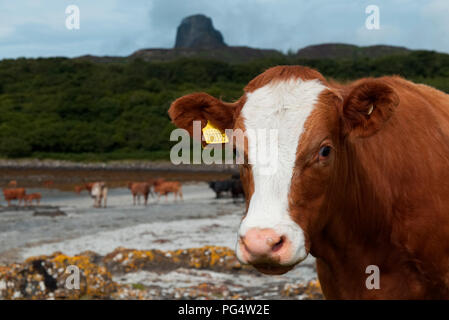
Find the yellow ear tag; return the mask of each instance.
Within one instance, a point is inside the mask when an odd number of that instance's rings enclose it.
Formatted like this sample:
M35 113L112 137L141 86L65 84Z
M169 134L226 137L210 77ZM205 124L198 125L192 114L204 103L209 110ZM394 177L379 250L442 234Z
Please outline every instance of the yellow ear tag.
M202 130L205 140L207 144L218 144L227 143L230 141L224 132L214 126L208 121L207 124Z

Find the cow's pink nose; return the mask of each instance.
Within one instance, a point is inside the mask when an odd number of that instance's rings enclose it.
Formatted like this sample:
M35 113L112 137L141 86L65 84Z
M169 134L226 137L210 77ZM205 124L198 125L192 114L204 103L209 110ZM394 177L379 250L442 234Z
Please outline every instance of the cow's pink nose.
M252 228L246 232L246 233L240 240L240 247L245 261L250 263L266 261L279 262L288 252L289 243L284 236L279 235L272 229L264 229Z

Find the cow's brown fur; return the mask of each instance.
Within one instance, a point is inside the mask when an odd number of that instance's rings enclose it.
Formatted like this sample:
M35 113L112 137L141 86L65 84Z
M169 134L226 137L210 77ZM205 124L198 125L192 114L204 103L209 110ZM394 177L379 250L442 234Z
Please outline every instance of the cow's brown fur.
M289 196L289 211L291 216L304 231L306 238L306 247L317 259L317 271L326 298L393 298L402 299L449 298L449 96L431 87L412 83L399 77L364 78L346 85L326 81L318 72L305 67L281 66L270 69L250 82L245 89L245 94L271 82L290 78L317 79L327 87L320 95L316 107L305 123L305 131L298 142L297 155ZM245 102L245 95L233 104L225 103L203 93L177 99L171 106L169 114L176 125L190 131L192 120L211 121L221 129L245 128L240 112ZM368 276L365 272L368 265L377 265L380 270L380 289L368 290L364 282ZM250 164L244 164L240 169L248 205L254 188ZM331 155L324 159L317 154L322 144L332 147Z
M24 198L25 203L28 205L32 205L33 200L36 200L37 205L39 205L42 197L41 194L42 193L33 193L31 194L26 194Z
M131 192L133 197L133 204L136 205L136 197L138 202L140 205L140 196L144 196L144 204L146 207L148 200L148 195L149 195L151 191L151 187L149 183L145 182L128 182L128 188Z
M43 185L45 188L49 188L53 186L54 185L54 181L52 180L47 180L43 182Z
M11 180L10 182L9 180L8 187L14 188L18 186L18 184L16 180Z
M154 181L154 192L159 195L158 196L158 202L162 195L165 195L167 201L169 192L174 194L174 199L176 200L179 194L179 196L182 201L183 197L182 190L182 186L180 182L176 181L166 181L162 179L158 179Z
M11 200L18 200L18 205L20 205L24 199L26 194L26 190L23 188L12 188L8 189L3 189L3 192L5 200L8 204L9 207L10 205Z
M82 185L78 185L74 187L76 193L79 194L84 190L85 190L89 193L90 193L94 183L85 183Z

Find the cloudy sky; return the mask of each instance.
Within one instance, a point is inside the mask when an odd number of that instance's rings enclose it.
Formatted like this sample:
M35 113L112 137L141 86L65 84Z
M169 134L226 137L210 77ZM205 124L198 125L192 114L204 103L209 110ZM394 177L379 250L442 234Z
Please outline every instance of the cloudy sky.
M86 54L126 56L141 48L157 47L168 48L173 46L177 27L184 16L202 13L212 18L215 28L221 31L227 44L276 49L286 51L290 49L296 50L308 45L330 42L340 42L361 45L384 44L404 46L414 49L425 49L449 52L449 0L443 0L367 0L163 0L0 0L0 58L64 56L72 57ZM369 30L365 27L366 7L374 4L380 8L380 30ZM66 6L76 4L80 10L80 30L68 30L65 25L66 15Z

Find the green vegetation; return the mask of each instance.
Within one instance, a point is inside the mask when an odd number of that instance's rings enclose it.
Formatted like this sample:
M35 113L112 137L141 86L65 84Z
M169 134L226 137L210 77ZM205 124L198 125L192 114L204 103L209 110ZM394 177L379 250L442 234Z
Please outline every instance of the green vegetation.
M140 283L133 283L132 286L133 289L140 290L144 290L146 289L145 285L144 285Z
M449 55L425 51L417 51L406 55L389 56L375 59L341 60L300 60L291 55L279 58L254 61L242 64L229 64L224 62L196 59L184 59L168 62L145 62L138 59L117 63L101 63L61 58L0 60L0 156L12 158L35 157L84 161L132 159L146 159L151 160L168 159L171 143L168 136L173 128L166 113L172 101L185 94L197 91L205 91L224 100L234 100L241 96L243 87L255 76L271 66L282 64L300 64L315 68L327 77L344 81L362 77L398 74L416 82L426 83L449 93Z

